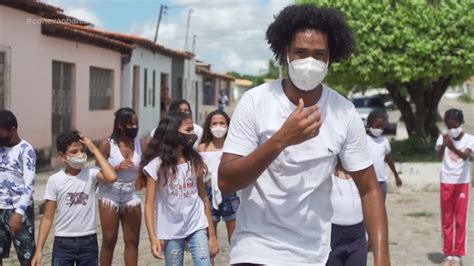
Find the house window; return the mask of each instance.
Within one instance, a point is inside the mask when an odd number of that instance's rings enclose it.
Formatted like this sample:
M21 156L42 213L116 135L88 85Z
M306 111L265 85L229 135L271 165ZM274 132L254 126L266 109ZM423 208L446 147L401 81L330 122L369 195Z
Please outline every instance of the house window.
M152 75L152 106L155 107L155 102L156 86L155 88L156 82L156 72L157 71L153 70Z
M5 109L6 105L5 107L6 82L7 75L6 70L6 53L0 51L0 110L1 110Z
M109 110L113 108L112 104L113 88L113 70L106 69L95 67L90 67L90 83L89 110Z
M52 135L53 145L54 147L56 137L59 133L72 128L72 112L74 103L73 98L73 73L74 65L65 62L53 61L52 64Z
M144 107L148 106L147 105L147 70L145 67L144 72Z
M214 80L210 79L206 79L204 82L203 91L203 105L216 105L216 100L215 102L216 96L216 91L214 85L215 84Z

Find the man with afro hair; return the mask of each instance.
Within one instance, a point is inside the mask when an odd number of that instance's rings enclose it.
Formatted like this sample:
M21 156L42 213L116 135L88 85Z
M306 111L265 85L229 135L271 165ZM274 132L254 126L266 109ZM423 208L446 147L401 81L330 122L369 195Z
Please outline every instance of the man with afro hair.
M331 178L338 156L344 169L352 175L361 195L364 216L375 258L375 265L389 265L387 221L383 198L377 181L368 150L364 126L353 105L329 87L321 83L327 74L329 63L337 62L351 56L355 46L354 36L341 13L333 9L316 7L312 5L292 5L283 9L268 28L266 36L271 48L279 62L288 66L289 77L261 85L245 93L235 110L230 125L219 170L219 186L224 195L240 190L241 203L237 214L236 229L231 240L230 263L234 265L325 265L330 251L332 209L330 200Z

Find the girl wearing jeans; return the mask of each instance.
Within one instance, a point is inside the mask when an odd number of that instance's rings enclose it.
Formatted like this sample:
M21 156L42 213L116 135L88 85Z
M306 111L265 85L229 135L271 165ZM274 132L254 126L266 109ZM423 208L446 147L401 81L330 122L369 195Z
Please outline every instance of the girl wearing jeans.
M191 115L183 112L171 112L160 121L153 138L150 142L140 164L141 168L136 186L141 187L146 183L145 212L145 220L151 246L152 255L156 258L165 260L166 265L183 265L183 259L185 242L187 242L195 265L210 265L210 259L218 253L218 247L211 216L209 202L206 195L203 179L206 171L206 167L200 155L192 148L197 138L194 131Z
M436 149L439 155L442 159L440 196L441 214L441 220L443 240L443 253L446 257L442 264L445 266L452 266L461 265L461 257L466 254L466 236L467 216L471 175L469 157L473 154L474 148L474 136L463 132L463 128L464 120L462 111L457 109L450 109L445 113L444 120L445 124L448 130L446 134L440 135L436 143Z

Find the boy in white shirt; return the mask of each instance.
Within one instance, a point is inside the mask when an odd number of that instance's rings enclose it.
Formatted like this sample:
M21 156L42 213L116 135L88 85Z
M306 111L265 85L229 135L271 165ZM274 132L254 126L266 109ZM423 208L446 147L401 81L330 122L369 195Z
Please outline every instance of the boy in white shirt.
M65 168L49 178L47 184L45 192L45 207L39 230L37 248L31 265L41 265L42 253L43 248L50 231L56 209L58 210L55 227L55 235L52 258L52 265L98 265L98 248L96 230L95 190L97 181L101 183L111 183L117 180L116 173L96 146L88 138L83 136L77 131L68 130L57 136L57 148L61 159L65 164ZM87 156L84 144L95 157L100 168L84 166L87 160Z
M1 110L0 113L0 265L2 265L2 259L9 257L10 248L12 243L14 244L17 254L18 259L21 265L29 265L32 257L35 251L34 236L34 221L33 200L36 156L33 147L27 142L19 137L17 120L13 113L7 110Z

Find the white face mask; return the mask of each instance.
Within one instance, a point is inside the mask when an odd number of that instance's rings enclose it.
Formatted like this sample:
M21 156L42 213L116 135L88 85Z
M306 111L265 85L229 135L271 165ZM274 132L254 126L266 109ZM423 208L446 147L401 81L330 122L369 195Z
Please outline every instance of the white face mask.
M292 83L299 89L303 91L310 91L316 88L324 79L327 74L328 70L328 64L315 59L313 57L309 57L301 59L294 60L290 62L287 54L287 56L289 77Z
M369 128L369 130L373 136L378 137L382 135L383 131L383 129Z
M210 128L211 134L216 138L222 138L226 135L228 127L219 126L215 126Z
M462 125L457 128L453 128L448 130L448 135L453 138L455 138L459 137L459 135L463 132L463 128Z
M80 153L79 155L73 156L67 156L66 159L66 164L73 168L78 170L82 169L87 161L87 154L85 153Z

